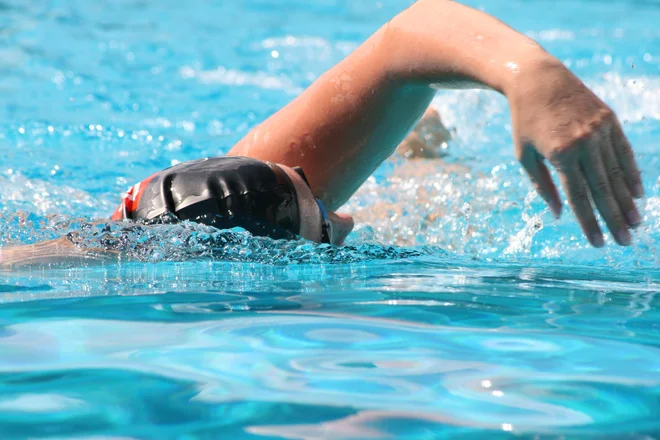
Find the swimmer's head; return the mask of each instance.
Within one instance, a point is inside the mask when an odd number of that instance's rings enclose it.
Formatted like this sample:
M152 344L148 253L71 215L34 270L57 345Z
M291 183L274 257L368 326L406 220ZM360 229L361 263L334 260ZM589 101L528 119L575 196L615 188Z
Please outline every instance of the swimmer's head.
M295 189L298 204L300 223L300 229L298 235L306 239L317 242L324 242L336 245L341 245L352 230L354 225L351 215L326 211L322 201L314 196L303 172L299 167L293 168L283 165L274 165L278 168L285 172Z
M353 228L353 218L344 214L328 213L320 200L315 198L301 169L279 165L251 158L235 156L226 156L188 162L176 165L156 174L130 189L113 219L128 219L161 222L163 214L172 213L176 219L187 220L210 225L220 229L242 228L258 236L267 236L277 239L289 239L299 236L315 242L323 242L340 245Z

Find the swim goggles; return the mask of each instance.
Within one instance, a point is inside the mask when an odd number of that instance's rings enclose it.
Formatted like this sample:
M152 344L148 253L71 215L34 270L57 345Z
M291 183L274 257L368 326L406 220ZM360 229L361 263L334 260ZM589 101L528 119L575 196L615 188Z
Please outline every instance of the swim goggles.
M314 197L315 200L321 215L321 243L331 244L333 237L333 225L329 218L328 212L322 202L318 197ZM282 169L278 165L267 162L275 172L277 176L284 176L289 183L290 181ZM311 190L309 183L304 172L301 167L297 166L292 168L303 180Z
M333 234L333 225L329 218L328 212L322 202L318 197L314 197L317 204L319 208L321 215L321 243L332 244ZM307 185L311 190L311 188L305 174L301 167L297 166L292 168L304 181Z
M315 199L321 213L322 218L321 223L322 231L321 238L321 242L331 244L333 236L333 225L329 218L328 213L325 207L320 199L315 197Z

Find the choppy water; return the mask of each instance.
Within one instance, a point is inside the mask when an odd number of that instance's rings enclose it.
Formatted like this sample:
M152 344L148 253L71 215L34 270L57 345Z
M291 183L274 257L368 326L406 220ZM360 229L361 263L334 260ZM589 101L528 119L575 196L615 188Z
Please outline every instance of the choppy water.
M589 249L569 211L555 223L513 160L506 100L489 91L441 92L434 103L455 133L447 161L465 167L455 171L427 161L425 177L410 176L401 163L387 162L345 208L363 220L344 249L250 238L239 231L219 232L191 225L126 230L93 221L110 213L125 187L173 163L226 152L248 130L291 99L409 1L268 0L232 2L116 1L111 2L2 0L0 12L0 244L29 243L75 231L91 245L104 236L125 238L125 251L137 260L98 267L40 268L0 274L0 438L422 438L660 438L660 314L658 252L660 217L660 28L660 4L653 1L470 1L532 36L563 61L616 110L640 158L647 194L642 210L645 221L631 248Z

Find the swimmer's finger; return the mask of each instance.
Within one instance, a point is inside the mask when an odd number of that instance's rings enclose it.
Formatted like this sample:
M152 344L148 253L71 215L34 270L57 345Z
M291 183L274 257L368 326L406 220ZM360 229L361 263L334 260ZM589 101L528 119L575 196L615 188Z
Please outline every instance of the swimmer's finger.
M560 172L560 178L565 191L568 196L569 203L584 233L592 245L596 247L600 247L604 246L604 241L603 236L595 216L590 202L589 193L582 172L577 164L567 168Z
M562 203L557 188L553 182L549 171L547 167L543 162L543 158L533 149L528 149L524 154L521 162L526 171L529 176L534 187L538 193L546 202L550 208L553 214L556 218L560 217L562 209Z
M635 228L641 223L641 218L629 189L629 187L625 180L624 173L620 163L617 158L613 147L608 136L607 142L603 144L602 155L606 171L614 197L629 226Z
M599 136L593 139L588 147L584 149L584 153L581 159L581 166L587 180L593 201L607 225L613 236L620 245L629 245L631 241L631 237L628 231L628 226L620 207L615 198L608 174L605 169L604 161L602 155L604 150L610 147L607 145L609 137Z
M611 128L611 136L612 142L617 158L621 165L629 191L633 195L637 198L644 197L644 192L639 169L635 159L633 150L620 125L617 119Z

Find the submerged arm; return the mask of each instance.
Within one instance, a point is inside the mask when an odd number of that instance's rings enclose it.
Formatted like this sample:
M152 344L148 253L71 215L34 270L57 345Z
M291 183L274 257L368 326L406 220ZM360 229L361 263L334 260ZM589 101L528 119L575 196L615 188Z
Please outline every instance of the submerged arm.
M589 201L589 193L620 244L629 242L628 227L637 225L640 219L630 195L641 196L641 183L631 150L613 113L558 61L533 41L486 14L449 0L419 0L380 29L349 56L322 76L296 99L253 130L231 150L229 154L247 156L304 168L315 193L333 210L341 206L394 150L421 116L434 96L433 84L443 87L487 87L506 95L511 105L516 153L540 193L558 217L562 202L542 160L547 159L557 168L574 210L592 244L601 245L602 236Z
M79 248L65 236L61 238L35 244L5 247L0 247L0 271L25 267L43 267L67 265L75 265L86 263L116 262L119 258L119 252L110 250Z

